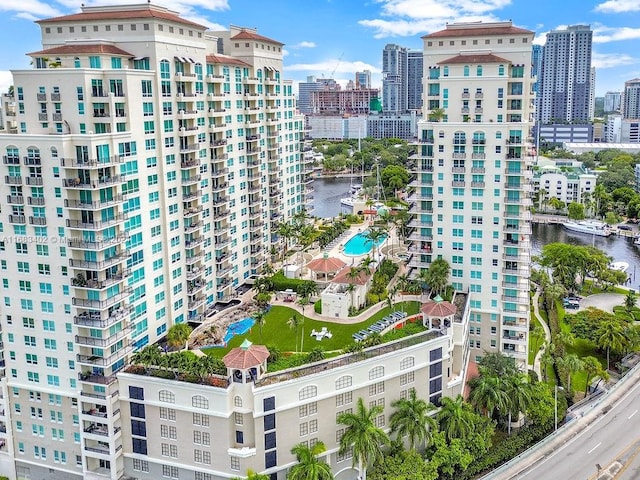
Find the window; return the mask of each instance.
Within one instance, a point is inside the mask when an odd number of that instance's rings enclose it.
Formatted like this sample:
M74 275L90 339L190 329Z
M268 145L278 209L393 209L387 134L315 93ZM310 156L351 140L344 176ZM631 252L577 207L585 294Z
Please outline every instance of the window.
M345 388L352 386L352 377L347 375L340 377L336 380L335 385L336 390L342 389Z
M159 391L159 401L167 403L175 403L175 395L171 392L167 390L163 390Z
M131 399L140 400L144 400L144 389L140 387L130 386L129 387L129 396Z
M317 396L317 387L313 385L312 385L302 388L299 392L299 400L303 400Z
M376 366L369 371L369 380L372 380L384 376L384 366Z
M192 406L197 408L208 409L209 407L209 402L207 398L199 395L196 395L192 397Z
M162 468L162 476L166 478L177 479L179 478L179 468L177 467L167 465L163 465Z

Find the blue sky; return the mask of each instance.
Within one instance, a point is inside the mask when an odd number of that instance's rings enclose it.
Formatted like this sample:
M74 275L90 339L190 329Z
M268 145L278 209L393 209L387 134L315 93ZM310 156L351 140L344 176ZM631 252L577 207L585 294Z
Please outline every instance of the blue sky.
M394 43L414 49L422 49L420 36L442 29L447 22L512 20L515 25L536 31L536 43L544 43L544 34L550 30L572 24L590 24L594 32L593 64L597 69L596 94L600 96L609 90L622 90L625 80L640 77L640 0L311 0L152 0L156 4L168 6L185 17L216 29L227 28L230 24L257 28L259 33L285 43L285 77L298 81L305 81L307 75L333 77L343 84L354 76L355 71L367 69L372 71L373 86L380 86L382 49L386 43ZM0 44L5 46L0 52L0 91L5 91L10 83L9 69L29 68L29 59L23 54L40 49L40 30L33 20L77 12L83 2L87 5L136 3L136 0L0 0L0 14L3 18L0 30Z

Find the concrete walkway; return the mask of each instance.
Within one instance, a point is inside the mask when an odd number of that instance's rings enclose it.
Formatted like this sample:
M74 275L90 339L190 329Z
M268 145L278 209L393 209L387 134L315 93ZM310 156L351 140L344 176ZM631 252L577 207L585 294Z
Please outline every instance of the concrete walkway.
M537 320L542 327L544 331L545 335L545 341L541 348L536 354L534 360L533 369L538 376L538 380L542 378L541 371L541 358L547 347L547 345L551 343L551 335L549 327L540 314L539 309L539 298L541 290L538 286L532 300L534 314Z

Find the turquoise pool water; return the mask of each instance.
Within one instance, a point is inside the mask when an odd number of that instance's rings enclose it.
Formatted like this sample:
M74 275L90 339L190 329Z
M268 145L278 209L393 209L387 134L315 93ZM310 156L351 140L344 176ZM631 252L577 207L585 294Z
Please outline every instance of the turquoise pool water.
M242 335L249 331L252 326L254 325L255 321L253 318L249 317L240 320L233 323L228 326L227 331L223 339L225 344L235 335Z
M343 253L346 255L356 256L360 255L364 255L370 252L374 245L371 240L366 238L366 232L359 232L348 240L344 246ZM376 247L383 243L387 239L386 235L379 239L376 243Z

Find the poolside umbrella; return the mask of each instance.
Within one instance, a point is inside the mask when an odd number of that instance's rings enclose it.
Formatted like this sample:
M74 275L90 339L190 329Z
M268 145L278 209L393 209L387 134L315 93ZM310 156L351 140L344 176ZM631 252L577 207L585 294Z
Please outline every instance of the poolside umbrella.
M346 266L345 262L337 258L333 257L329 257L325 252L322 258L315 259L310 262L306 265L314 274L317 279L318 274L323 274L327 281L329 274L334 274L339 271Z

